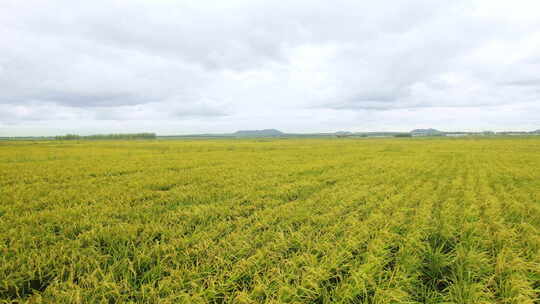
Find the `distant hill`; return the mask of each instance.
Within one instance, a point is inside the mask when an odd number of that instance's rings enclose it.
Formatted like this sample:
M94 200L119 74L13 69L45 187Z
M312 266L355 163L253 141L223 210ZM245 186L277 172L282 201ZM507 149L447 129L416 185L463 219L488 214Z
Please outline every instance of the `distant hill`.
M338 131L334 133L335 136L340 137L345 137L352 136L353 134L352 132L346 131Z
M233 134L234 136L243 137L264 137L281 136L285 134L285 133L275 129L265 129L263 130L241 130L234 133Z
M429 129L416 129L409 132L413 135L439 135L443 133L443 132L440 131L432 128L427 128Z
M540 129L537 130L532 132L533 133L540 134Z

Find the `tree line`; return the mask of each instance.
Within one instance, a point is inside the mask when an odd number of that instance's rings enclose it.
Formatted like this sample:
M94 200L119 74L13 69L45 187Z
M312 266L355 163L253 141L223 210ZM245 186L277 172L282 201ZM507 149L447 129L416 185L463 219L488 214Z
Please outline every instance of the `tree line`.
M132 139L156 139L156 133L131 133L129 134L99 134L93 135L83 136L76 134L68 134L54 137L57 140L109 140Z

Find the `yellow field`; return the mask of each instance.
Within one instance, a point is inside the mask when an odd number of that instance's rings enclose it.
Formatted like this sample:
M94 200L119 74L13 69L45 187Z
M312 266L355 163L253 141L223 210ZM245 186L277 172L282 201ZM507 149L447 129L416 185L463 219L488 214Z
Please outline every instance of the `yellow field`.
M492 139L303 139L247 140L0 142L0 303L390 303L540 303L540 138Z

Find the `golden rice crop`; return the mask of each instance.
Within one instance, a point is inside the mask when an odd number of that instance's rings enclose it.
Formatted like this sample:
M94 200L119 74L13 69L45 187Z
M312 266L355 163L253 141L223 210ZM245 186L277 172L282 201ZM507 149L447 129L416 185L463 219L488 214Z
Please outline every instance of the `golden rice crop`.
M476 138L468 139L323 139L132 141L0 142L0 303L517 303L540 303L540 138Z

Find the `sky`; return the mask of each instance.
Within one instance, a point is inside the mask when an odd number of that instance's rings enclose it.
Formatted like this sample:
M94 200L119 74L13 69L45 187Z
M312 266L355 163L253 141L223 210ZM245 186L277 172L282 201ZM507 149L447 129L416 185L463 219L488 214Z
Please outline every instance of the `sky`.
M540 1L458 0L326 1L196 0L102 0L84 1L62 0L0 0L0 136L155 132L162 135L233 132L237 130L275 128L285 132L384 131L407 131L418 128L435 128L446 131L519 130L540 130Z

